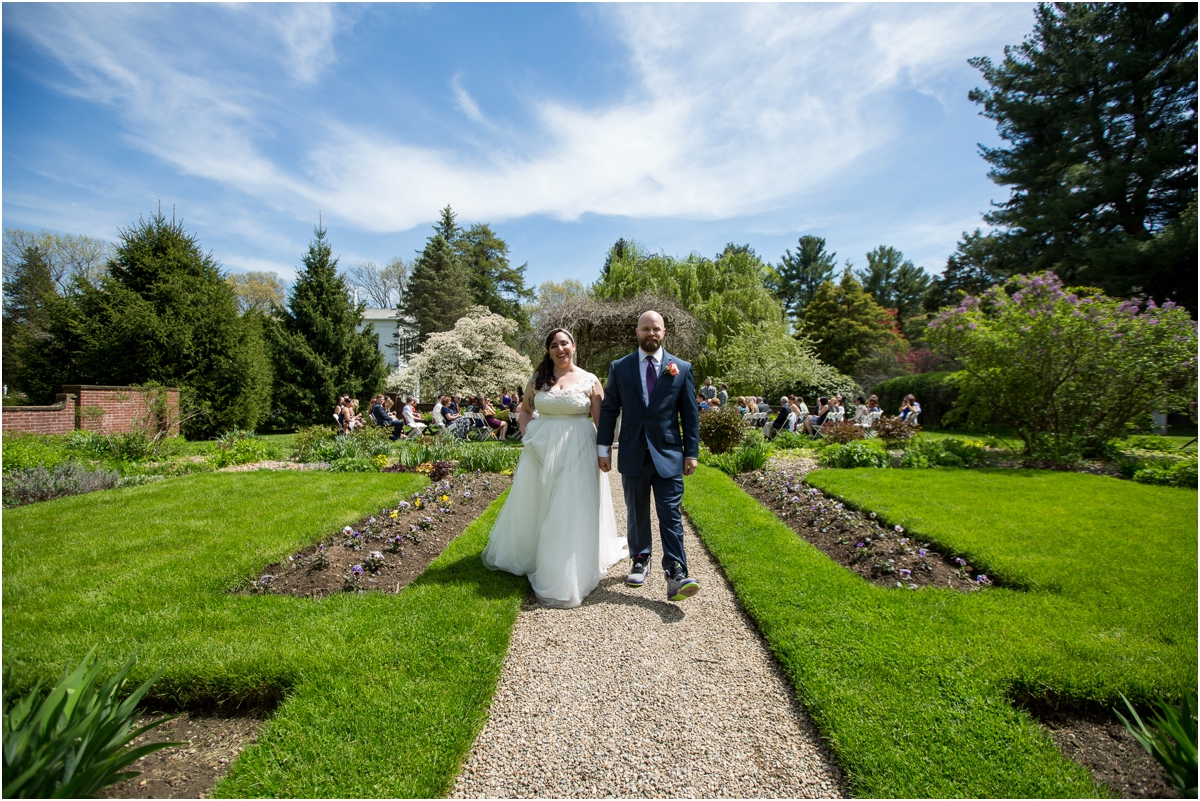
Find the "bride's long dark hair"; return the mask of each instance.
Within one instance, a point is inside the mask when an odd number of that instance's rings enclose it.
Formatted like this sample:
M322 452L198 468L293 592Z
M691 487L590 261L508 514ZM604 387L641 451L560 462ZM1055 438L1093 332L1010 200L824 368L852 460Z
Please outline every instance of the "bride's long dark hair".
M535 372L533 381L535 390L547 389L555 383L554 370L554 362L549 352L549 348L553 340L558 333L564 333L574 346L575 341L570 332L562 328L556 328L548 333L544 343L545 353Z

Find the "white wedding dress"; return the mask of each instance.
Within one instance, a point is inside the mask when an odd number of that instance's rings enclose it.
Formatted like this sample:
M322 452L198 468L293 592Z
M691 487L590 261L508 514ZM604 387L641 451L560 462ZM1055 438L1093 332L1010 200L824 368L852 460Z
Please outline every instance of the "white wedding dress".
M589 415L591 387L599 379L590 374L568 390L537 391L534 401L539 416L528 424L522 451L509 495L481 557L487 568L527 576L541 605L565 608L578 607L606 575L608 568L627 555L626 538L618 536L608 478L597 466L596 428Z

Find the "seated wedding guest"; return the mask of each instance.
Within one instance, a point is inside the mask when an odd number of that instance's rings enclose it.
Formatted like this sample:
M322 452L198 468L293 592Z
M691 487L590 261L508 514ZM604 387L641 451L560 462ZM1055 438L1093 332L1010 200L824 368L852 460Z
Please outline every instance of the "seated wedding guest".
M508 427L508 423L503 421L498 420L495 416L495 410L489 399L482 397L480 399L481 406L480 410L484 416L484 419L488 426L496 430L497 438L501 441L505 440Z
M339 395L333 411L336 424L342 433L346 433L348 429L349 417L350 411L348 405L348 396Z
M500 392L500 407L506 410L510 408L511 402L511 396L506 387L501 387Z
M705 411L710 408L705 397L702 393L698 392L696 397L696 401L700 410Z
M372 399L369 414L377 425L393 428L391 439L394 441L400 438L403 432L404 422L394 417L386 407L386 400L382 395L377 395Z
M856 397L856 405L855 414L853 420L856 424L862 425L865 419L867 411L867 407L865 399L861 396Z
M712 398L707 401L710 409L717 409L722 407L722 401L718 398Z
M448 396L441 397L442 407L441 412L444 423L448 426L461 417L461 412L457 404Z
M420 419L420 415L416 408L416 402L414 396L408 396L405 404L402 409L403 422L409 426L418 436L425 430L426 426Z
M784 426L786 423L791 411L787 396L781 396L780 401L781 410L769 427L764 428L764 436L768 439L773 439Z
M803 429L805 433L811 436L815 436L815 427L822 425L829 414L831 410L830 400L824 397L819 397L817 412L815 415L810 415L803 421Z
M770 406L765 403L765 399L762 397L757 397L756 402L756 412L761 413L770 414L771 410Z
M915 424L917 423L917 418L921 411L920 405L916 400L914 394L909 394L904 397L898 417L899 416L901 420Z
M352 431L360 428L365 425L365 421L359 412L359 403L357 399L351 399L349 403L350 412L349 416L348 429Z
M431 413L433 419L434 425L440 428L444 428L446 423L442 415L443 405L449 400L444 396L437 397Z
M871 395L867 400L867 404L866 411L864 415L863 427L872 427L882 414L882 410L880 406L876 395Z

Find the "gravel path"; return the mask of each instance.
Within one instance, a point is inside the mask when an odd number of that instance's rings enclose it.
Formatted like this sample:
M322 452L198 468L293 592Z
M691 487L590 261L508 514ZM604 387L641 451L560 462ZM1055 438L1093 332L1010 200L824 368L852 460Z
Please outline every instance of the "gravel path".
M653 571L640 591L623 584L630 562L619 562L580 608L566 611L527 605L519 615L488 721L472 748L451 797L829 797L846 795L840 771L754 627L739 606L727 582L685 518L685 545L692 575L700 580L702 593L679 604L666 601L662 570ZM610 473L620 532L625 530L625 511L619 475ZM658 565L660 549L656 522L653 564Z

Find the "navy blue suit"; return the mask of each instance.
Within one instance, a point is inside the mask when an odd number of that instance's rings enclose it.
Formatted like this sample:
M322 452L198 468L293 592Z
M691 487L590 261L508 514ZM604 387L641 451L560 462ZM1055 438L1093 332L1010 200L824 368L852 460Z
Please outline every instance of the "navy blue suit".
M628 514L627 537L631 556L651 553L652 545L649 503L653 491L663 550L662 566L669 570L676 560L686 569L680 504L682 496L684 458L698 458L699 438L699 418L691 365L667 353L664 348L655 388L648 405L643 396L640 351L611 363L597 431L597 445L612 445L617 417L622 415L617 468L621 474ZM671 364L679 372L671 375Z

